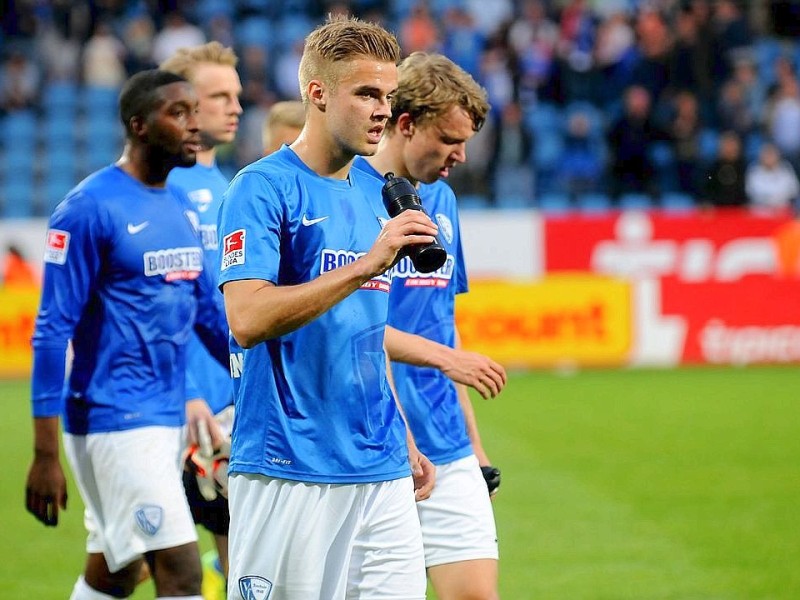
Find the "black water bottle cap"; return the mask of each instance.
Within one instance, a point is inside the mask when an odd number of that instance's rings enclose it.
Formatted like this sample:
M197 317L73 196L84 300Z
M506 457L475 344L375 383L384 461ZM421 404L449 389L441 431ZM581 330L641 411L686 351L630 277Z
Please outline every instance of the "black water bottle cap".
M386 182L382 189L382 196L384 205L390 217L395 217L406 209L421 210L421 206L416 189L406 178L395 176L393 172L388 172L385 176Z

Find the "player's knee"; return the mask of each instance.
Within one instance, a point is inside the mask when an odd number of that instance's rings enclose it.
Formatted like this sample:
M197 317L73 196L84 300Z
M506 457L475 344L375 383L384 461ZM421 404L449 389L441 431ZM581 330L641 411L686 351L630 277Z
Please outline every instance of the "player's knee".
M188 544L183 546L153 552L153 577L158 596L192 596L201 594L202 568L198 550L196 544Z

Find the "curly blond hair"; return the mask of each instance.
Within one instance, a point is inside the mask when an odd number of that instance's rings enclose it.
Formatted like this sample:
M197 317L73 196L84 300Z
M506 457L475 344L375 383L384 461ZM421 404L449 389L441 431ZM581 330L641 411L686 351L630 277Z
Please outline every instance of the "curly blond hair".
M400 114L408 113L416 124L421 126L442 116L454 106L464 109L471 117L474 131L479 131L483 125L490 108L486 91L465 71L445 56L436 53L414 52L403 60L398 67L398 88L394 95L392 116L389 121L388 128L393 129Z
M338 67L341 62L362 58L369 58L384 62L398 63L401 53L399 44L394 35L378 25L347 16L333 17L306 36L304 49L299 68L299 81L301 97L304 104L308 102L307 87L310 81L319 78L334 88L337 84L340 73Z

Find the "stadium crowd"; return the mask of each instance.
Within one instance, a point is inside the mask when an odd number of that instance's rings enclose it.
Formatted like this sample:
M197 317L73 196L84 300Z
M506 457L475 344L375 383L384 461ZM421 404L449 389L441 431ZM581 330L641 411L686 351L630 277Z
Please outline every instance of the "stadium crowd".
M219 164L228 175L261 155L260 124L274 102L299 97L296 74L304 36L328 13L350 12L396 31L404 53L440 50L485 86L493 109L486 127L470 142L471 161L450 177L466 206L479 206L604 209L610 206L791 206L798 196L797 170L800 165L800 46L791 39L798 22L796 3L780 1L740 2L733 0L477 0L185 0L78 0L49 2L16 0L7 2L2 25L0 79L0 193L4 217L45 215L81 177L116 157L123 141L113 108L120 84L132 73L156 65L177 48L217 40L238 50L245 112L238 142L219 151Z

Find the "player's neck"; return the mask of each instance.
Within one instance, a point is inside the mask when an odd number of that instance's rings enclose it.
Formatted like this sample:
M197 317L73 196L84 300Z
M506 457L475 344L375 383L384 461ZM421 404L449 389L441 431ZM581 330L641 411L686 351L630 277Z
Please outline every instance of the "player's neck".
M206 167L211 167L215 164L216 148L212 147L206 150L203 150L197 153L197 163L202 165Z
M369 162L371 166L383 176L387 173L390 172L397 176L403 177L409 180L412 184L416 186L418 182L411 176L405 163L402 150L402 137L384 134L376 154L365 158Z
M329 138L309 132L307 127L290 147L309 168L322 177L345 180L348 176L354 155L344 151Z

